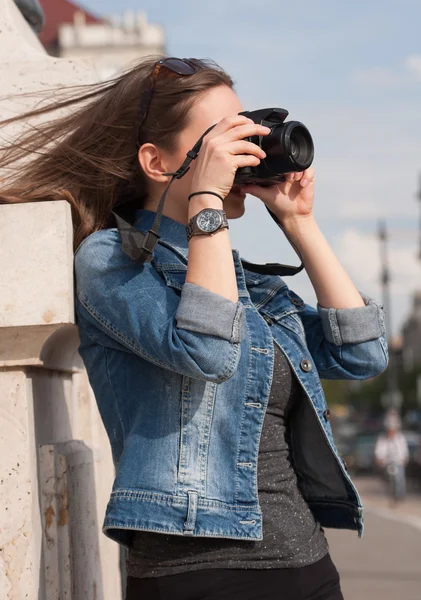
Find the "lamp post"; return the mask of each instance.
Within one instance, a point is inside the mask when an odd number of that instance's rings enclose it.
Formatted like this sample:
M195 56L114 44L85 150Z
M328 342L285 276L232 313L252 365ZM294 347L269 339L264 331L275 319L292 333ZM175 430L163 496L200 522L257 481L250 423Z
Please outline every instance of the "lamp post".
M421 214L420 212L419 231L419 252L418 257L421 261ZM418 193L417 192L417 197L421 204L421 174L420 176L420 185Z
M388 239L387 231L385 222L381 220L378 225L378 236L380 244L381 272L382 299L384 308L386 332L389 342L389 365L387 371L387 390L382 399L382 403L386 409L394 408L399 409L402 403L402 395L398 387L396 357L394 349L391 342L392 338L391 298L390 297L390 275L388 253L387 243Z

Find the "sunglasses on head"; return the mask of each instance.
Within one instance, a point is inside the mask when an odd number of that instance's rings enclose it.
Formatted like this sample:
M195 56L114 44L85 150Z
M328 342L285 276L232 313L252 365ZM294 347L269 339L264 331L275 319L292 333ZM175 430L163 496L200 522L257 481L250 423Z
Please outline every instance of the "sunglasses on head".
M138 119L139 119L137 132L138 131L137 139L139 144L140 132L148 114L153 94L159 74L163 68L164 68L178 75L183 76L193 75L203 68L197 61L193 62L194 59L183 59L172 57L168 57L158 61L155 66L151 76L151 83L144 91L141 98Z

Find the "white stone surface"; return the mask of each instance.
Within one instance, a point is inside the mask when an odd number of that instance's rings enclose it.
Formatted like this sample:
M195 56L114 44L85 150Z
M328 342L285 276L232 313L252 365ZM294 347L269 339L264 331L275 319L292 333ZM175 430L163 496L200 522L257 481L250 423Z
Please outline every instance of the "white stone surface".
M39 325L50 325L74 322L73 283L73 238L70 205L65 201L2 205L0 212L0 254L2 258L0 265L0 327L13 327Z
M40 554L38 549L41 530L39 512L36 508L38 493L35 451L34 422L31 388L23 371L0 370L0 549L0 598L4 600L37 599L40 568Z
M0 206L0 600L119 600L121 596L118 546L102 535L101 526L114 475L110 446L77 349L79 343L77 329L74 324L72 235L69 205L63 201ZM0 0L0 79L2 86L0 101L0 120L34 107L39 99L38 94L17 98L12 95L98 80L92 64L83 60L66 60L49 57L11 0ZM0 142L18 135L24 124L0 129Z

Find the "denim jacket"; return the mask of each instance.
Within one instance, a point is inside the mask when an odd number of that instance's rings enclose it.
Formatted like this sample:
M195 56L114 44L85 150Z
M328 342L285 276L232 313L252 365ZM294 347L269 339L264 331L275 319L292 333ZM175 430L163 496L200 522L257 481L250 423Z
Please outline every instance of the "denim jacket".
M118 229L103 230L90 235L80 246L75 257L77 321L81 340L79 348L110 440L116 474L103 525L104 534L128 547L134 529L180 535L262 540L262 514L258 496L257 465L259 443L273 375L273 342L281 348L306 395L290 422L291 454L300 489L315 517L323 526L363 531L361 500L339 455L332 436L327 406L320 379L366 379L386 369L388 358L382 307L364 295L365 306L351 309L313 308L304 303L279 276L257 274L243 269L238 249L233 251L239 299L235 302L186 280L188 244L184 225L163 215L153 261L143 264L132 260L123 252ZM137 211L135 226L144 232L150 228L156 213L144 209Z

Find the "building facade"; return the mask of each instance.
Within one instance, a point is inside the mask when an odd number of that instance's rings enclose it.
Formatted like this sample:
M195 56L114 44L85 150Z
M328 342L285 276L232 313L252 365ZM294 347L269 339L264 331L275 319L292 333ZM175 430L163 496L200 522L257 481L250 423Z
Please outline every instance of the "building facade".
M165 50L165 37L163 29L160 25L148 23L146 14L142 11L126 11L123 16L101 17L94 14L67 0L40 0L44 15L45 24L39 39L50 55L69 59L85 58L89 60L93 65L101 80L111 77L135 61L147 55L162 54Z

